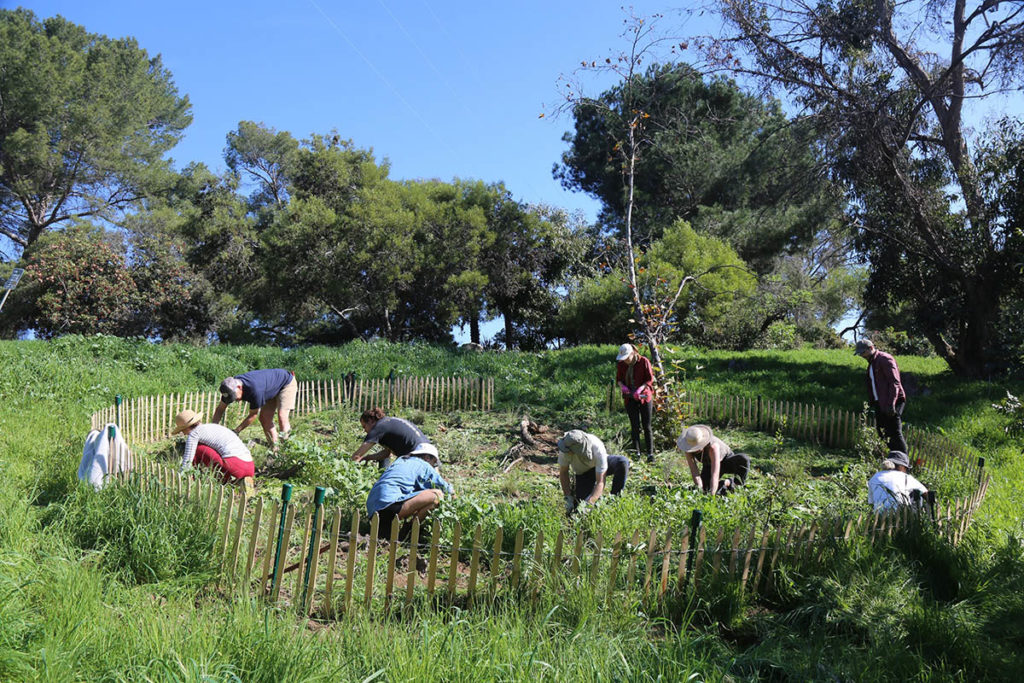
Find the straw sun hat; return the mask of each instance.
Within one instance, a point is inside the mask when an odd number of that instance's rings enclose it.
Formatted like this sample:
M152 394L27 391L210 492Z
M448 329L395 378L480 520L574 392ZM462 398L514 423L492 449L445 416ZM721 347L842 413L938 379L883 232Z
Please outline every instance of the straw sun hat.
M693 425L685 430L680 436L677 442L677 449L686 453L693 453L701 450L709 444L713 436L711 428L706 425Z
M177 434L185 430L198 424L202 421L202 414L196 412L191 410L183 410L174 417L175 427L170 434Z

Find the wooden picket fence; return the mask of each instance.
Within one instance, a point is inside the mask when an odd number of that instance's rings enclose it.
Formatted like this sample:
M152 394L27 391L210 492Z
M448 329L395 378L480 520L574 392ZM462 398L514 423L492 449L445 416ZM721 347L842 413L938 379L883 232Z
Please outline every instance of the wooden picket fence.
M789 401L779 401L748 396L726 396L712 394L689 387L686 393L693 422L703 421L711 424L732 425L773 434L777 432L827 447L852 448L857 444L858 431L864 428L875 429L874 416L865 416L861 413ZM909 456L917 471L930 471L941 476L951 467L974 478L981 477L985 461L964 446L940 434L904 425L904 434L908 444ZM610 411L622 410L622 401L617 384L612 383L606 397L606 408Z
M544 587L557 590L567 582L588 582L609 600L624 592L638 592L646 599L661 599L728 582L749 593L771 591L778 566L802 567L823 561L842 544L862 539L875 542L912 525L928 524L953 544L961 539L987 490L988 477L971 497L942 504L930 514L905 507L889 514L867 514L854 519L818 520L775 529L754 522L747 528L709 530L703 526L642 530L608 539L560 531L553 540L539 533L527 540L525 531L497 529L492 543L484 546L481 525L464 530L458 522L443 542L438 520L422 527L414 521L408 542L398 542L399 521L386 531L379 528L379 516L372 517L368 534L360 535L360 512L326 507L308 500L292 504L255 498L247 501L241 491L141 458L132 472L116 476L116 481L153 490L167 504L198 504L212 519L216 530L215 561L221 566L217 586L226 593L254 595L304 614L332 618L359 607L408 605L416 601L466 606L489 603L511 594L517 600L536 599ZM505 534L514 535L513 551L503 551Z
M332 409L344 409L358 411L377 406L389 411L400 407L428 411L491 410L494 400L494 378L472 377L399 377L394 379L316 380L299 382L295 413L305 414ZM146 443L166 439L174 424L174 416L182 410L191 409L203 414L208 419L221 401L217 390L131 398L99 411L92 416L92 429L102 429L108 422L121 425L125 439L131 443ZM247 402L236 402L227 407L224 424L238 423L249 410Z
M217 535L214 560L221 566L217 584L223 592L256 596L304 614L330 618L370 605L400 606L418 601L465 606L489 603L509 595L516 600L537 599L542 589L560 590L567 582L587 582L608 600L624 592L638 593L645 599L665 599L716 584L732 584L749 593L771 591L780 566L801 568L825 560L845 543L883 540L912 525L929 525L950 543L959 543L991 484L981 462L974 468L966 451L953 449L945 439L921 434L913 446L918 457L972 474L973 494L918 511L907 506L888 514L867 513L854 519L819 519L776 529L756 520L747 527L707 529L696 516L687 527L642 529L610 539L562 530L553 539L521 529L496 529L485 546L481 525L465 529L457 522L443 540L438 520L422 527L415 521L408 541L398 542L399 522L380 530L378 515L370 520L368 534L360 535L360 510L324 507L321 493L299 501L247 499L242 492L193 473L183 474L168 465L133 456L128 449L111 449L111 481L152 490L169 505L197 504L212 518ZM850 445L857 414L791 403L719 397L692 391L693 412L707 420L783 432L829 445ZM341 383L310 382L300 385L300 411L311 412L337 406L408 405L430 409L454 405L488 409L493 399L493 383L409 379L406 384L365 383L362 392L345 393ZM176 412L186 407L205 412L215 407L218 396L213 392L137 399L93 414L93 427L119 421L128 442L139 443L166 438ZM512 551L506 551L506 538L513 538Z

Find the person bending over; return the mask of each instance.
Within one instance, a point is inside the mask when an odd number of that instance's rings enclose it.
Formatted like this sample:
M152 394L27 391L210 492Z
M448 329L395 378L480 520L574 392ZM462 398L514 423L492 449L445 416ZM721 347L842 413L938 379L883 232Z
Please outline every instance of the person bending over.
M881 464L881 470L871 477L868 483L868 501L874 508L876 512L896 509L902 506L914 504L913 492L917 491L922 498L929 490L918 480L908 473L910 466L908 455L904 452L896 450L891 450Z
M366 434L363 444L355 452L352 457L356 462L375 461L383 468L387 463L390 456L401 457L412 454L413 450L422 444L430 445L430 441L417 426L405 419L394 417L387 417L382 409L376 407L364 411L360 417L360 423ZM381 449L372 454L366 455L377 444Z
M603 443L597 436L578 430L569 430L557 442L558 452L559 478L565 502L566 512L570 514L575 511L581 502L592 504L601 498L605 490L607 475L612 475L611 495L617 495L623 490L630 466L628 459L620 455L608 455ZM575 476L574 488L570 481L570 468Z
M694 425L685 430L677 441L677 449L685 453L694 484L706 493L713 492L717 495L724 495L743 485L748 474L750 466L750 458L746 454L736 453L720 439L714 436L710 427L703 425ZM732 479L722 479L723 474L732 474ZM699 473L697 466L698 461L701 465Z
M238 435L258 418L271 447L276 450L279 432L274 427L274 415L277 414L281 438L288 438L290 431L290 412L295 408L297 393L297 382L293 373L283 369L254 370L241 375L227 378L220 384L221 402L214 411L211 422L219 424L228 406L235 401L242 400L249 403L251 410L235 430Z
M392 523L395 518L407 523L400 532L400 538L405 538L411 528L411 521L413 517L423 521L431 511L439 505L446 493L452 495L454 490L441 476L438 470L440 466L437 448L428 443L422 443L410 453L399 458L384 471L369 493L366 505L368 516L379 514L379 535L383 538L390 538Z
M186 470L193 464L219 469L223 474L223 484L233 480L244 484L247 494L252 492L254 473L254 464L250 451L235 432L219 424L202 423L202 415L190 410L183 410L175 416L175 426L170 435L181 433L187 436L181 463L182 471Z

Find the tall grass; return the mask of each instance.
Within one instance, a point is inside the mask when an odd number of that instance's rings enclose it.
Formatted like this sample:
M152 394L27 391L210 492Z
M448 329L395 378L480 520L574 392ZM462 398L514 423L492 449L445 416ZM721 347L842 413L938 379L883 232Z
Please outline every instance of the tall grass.
M573 586L542 595L536 607L504 603L492 611L442 612L422 610L392 615L359 612L331 626L300 621L257 602L223 597L205 586L209 568L202 559L213 538L200 513L149 501L147 492L113 488L94 495L73 479L90 414L115 398L213 388L224 376L260 367L288 367L304 378L437 374L494 376L500 405L511 416L540 412L554 423L596 424L611 431L626 418L604 414L604 395L613 373L613 347L588 347L540 353L467 353L436 346L356 343L337 349L202 348L102 337L68 337L51 342L0 342L0 570L0 680L151 680L155 681L266 680L683 680L690 679L882 680L891 678L998 680L1024 668L1024 559L1020 545L1021 443L1006 436L989 404L1002 396L1003 383L959 382L936 359L898 359L931 394L911 397L906 419L913 424L941 429L983 451L998 479L966 543L955 550L926 537L899 539L890 547L856 543L823 565L782 567L778 591L753 601L722 586L693 602L650 606L623 595L604 608L604 596ZM863 399L863 362L844 352L723 353L681 349L685 378L713 392L755 395L857 409ZM660 514L637 497L622 497L619 517L600 510L583 524L598 525L608 536L623 517ZM542 507L559 504L557 491L503 511L509 526L540 518Z

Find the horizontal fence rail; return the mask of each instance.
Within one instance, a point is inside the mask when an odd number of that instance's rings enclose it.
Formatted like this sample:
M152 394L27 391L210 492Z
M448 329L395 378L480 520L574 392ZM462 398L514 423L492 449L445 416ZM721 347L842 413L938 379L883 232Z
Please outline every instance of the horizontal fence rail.
M430 411L473 410L492 410L494 398L494 378L472 377L399 377L394 379L312 380L299 382L295 413L306 414L337 408L358 411L373 407L380 407L387 411L402 408ZM220 402L220 394L216 390L131 398L92 415L92 429L101 429L108 423L117 423L129 443L145 443L166 439L174 425L174 416L182 410L190 409L203 414L208 420ZM236 402L226 408L224 422L229 425L242 419L249 412L248 403Z
M789 401L777 401L760 397L716 395L687 387L686 395L693 418L715 424L734 425L772 434L779 433L828 447L853 448L857 445L859 431L864 429L876 430L874 415ZM950 467L973 477L980 478L982 474L983 460L964 446L944 436L904 424L904 434L907 441L910 459L919 471L929 471L941 474ZM612 383L606 397L606 407L608 411L622 410L622 401L617 383Z
M296 503L247 499L242 492L149 460L140 460L134 473L117 475L117 480L155 492L166 505L192 503L206 510L217 533L213 559L221 566L217 586L226 593L259 596L307 615L333 618L359 606L408 604L423 599L464 606L493 601L502 596L536 600L542 587L558 588L565 581L589 582L610 600L613 593L639 591L644 598L660 599L728 581L751 593L770 591L779 565L802 567L819 562L843 544L857 539L882 540L914 525L928 524L953 544L961 539L987 490L988 477L972 496L919 512L906 506L892 512L798 523L775 529L756 522L745 528L710 530L699 524L694 528L637 530L630 535L570 537L564 530L547 539L541 531L528 540L523 529L497 529L493 543L484 545L481 525L466 529L456 522L448 540L442 542L440 522L413 523L408 541L399 542L399 520L381 530L377 514L370 521L368 534L360 535L360 512L326 507L309 499ZM514 538L514 550L505 552L504 537Z

